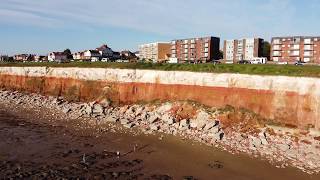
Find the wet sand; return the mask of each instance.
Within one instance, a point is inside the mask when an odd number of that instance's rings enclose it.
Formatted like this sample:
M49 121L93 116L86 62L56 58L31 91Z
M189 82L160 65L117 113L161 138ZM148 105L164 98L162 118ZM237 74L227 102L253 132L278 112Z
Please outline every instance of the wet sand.
M117 129L113 132L108 128L103 128L99 126L93 126L83 121L80 124L83 128L78 128L79 122L64 119L64 115L54 114L49 110L45 109L32 110L21 107L14 108L8 105L0 105L0 178L5 179L11 177L25 179L33 178L42 179L56 179L60 177L68 178L99 179L235 179L239 180L260 179L304 180L313 179L320 179L320 175L309 175L294 168L279 169L265 161L244 155L234 155L202 144L187 140L183 140L179 137L160 135L143 135L133 131ZM121 156L116 155L118 150ZM160 141L159 136L164 136Z

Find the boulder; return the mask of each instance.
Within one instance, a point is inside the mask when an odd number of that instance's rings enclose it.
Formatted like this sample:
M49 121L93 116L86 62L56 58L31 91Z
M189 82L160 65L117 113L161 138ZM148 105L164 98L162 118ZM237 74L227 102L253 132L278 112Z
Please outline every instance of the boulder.
M205 128L204 126L203 130L208 131L209 130L216 125L216 122L208 122L210 123L206 123Z
M190 124L190 128L197 128L198 127L198 123L197 122L191 121Z
M219 131L220 133L220 127L219 126L216 126L212 127L209 131L210 133L217 134Z
M124 125L129 123L129 120L124 118L120 120L120 122L123 126Z
M85 114L90 115L92 114L92 107L91 106L87 104L84 109Z
M291 147L287 144L279 144L277 145L280 150L284 152L288 151L290 148Z
M110 106L111 104L111 102L109 100L105 99L102 100L98 103L103 107L105 108Z
M98 104L95 104L92 109L92 113L95 114L99 114L100 115L104 113L104 107L103 109L102 105Z
M129 124L124 124L124 127L129 128L135 127L133 126L136 124L132 123L127 123Z
M185 127L189 126L189 121L185 119L184 119L180 121L180 127Z
M154 131L160 130L158 129L161 128L157 125L153 125L155 124L151 125L150 124L150 129Z
M72 109L68 107L64 107L66 108L63 108L62 112L63 110L63 114L64 112L66 114L70 112L71 110Z
M162 120L168 124L171 125L175 123L173 116L172 118L169 114L165 114L162 116Z
M148 121L151 123L155 123L158 119L158 116L154 115L152 115L150 116Z
M259 138L252 136L251 135L250 140L252 145L256 148L260 147L262 144L261 140Z
M221 131L217 133L210 133L209 136L211 136L214 140L221 141L222 140L224 136L224 132Z
M112 116L108 116L106 119L107 122L117 122L118 120L116 117Z

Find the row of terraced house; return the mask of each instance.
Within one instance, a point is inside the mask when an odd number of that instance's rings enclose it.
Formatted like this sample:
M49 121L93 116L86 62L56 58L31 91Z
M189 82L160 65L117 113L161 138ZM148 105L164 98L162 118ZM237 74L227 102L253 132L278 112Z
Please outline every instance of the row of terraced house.
M137 58L136 54L130 51L126 50L120 52L114 51L109 47L105 44L103 44L103 45L95 49L91 50L86 50L78 52L71 54L71 52L65 51L61 52L57 51L51 52L46 56L43 56L31 54L19 54L12 56L4 55L0 56L0 61L5 61L26 62L31 62L29 61L38 62L58 62L81 61L91 61L89 62L98 61L116 61L121 60L122 62L125 61L135 61Z
M266 63L267 57L270 62L279 63L287 63L292 64L298 62L313 63L320 64L320 37L302 36L294 36L290 37L274 37L271 41L270 49L264 50L264 39L260 38L249 38L225 40L222 52L224 57L221 56L220 45L220 37L200 37L174 40L170 42L158 42L140 45L139 48L139 58L149 60L156 62L183 63L205 63L217 60L226 63L235 63L246 60L247 61L251 61L257 59L265 59L265 61L260 61ZM268 58L265 52L263 55L263 51L267 52Z

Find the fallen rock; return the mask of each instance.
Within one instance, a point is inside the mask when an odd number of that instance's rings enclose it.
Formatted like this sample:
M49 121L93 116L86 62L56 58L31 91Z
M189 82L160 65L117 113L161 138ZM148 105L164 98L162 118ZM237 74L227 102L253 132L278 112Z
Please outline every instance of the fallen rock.
M158 119L158 116L154 115L151 115L148 121L151 123L155 123Z
M65 109L64 107L62 111L64 111L62 112L66 114L70 112L71 110L71 108L65 107Z
M134 127L135 124L133 123L130 123L122 125L127 128L131 128Z
M102 115L104 112L104 108L99 104L95 104L92 109L92 113L95 114L97 114Z
M250 140L252 145L256 148L260 147L262 144L261 140L259 138L252 136L250 136Z
M290 148L291 147L287 144L279 144L277 145L280 150L284 152L288 151Z
M184 127L189 126L189 124L188 120L184 119L180 121L180 127Z
M107 122L117 122L118 120L116 117L112 116L108 116L106 119Z
M120 122L122 125L128 124L129 122L129 120L124 118L125 119L121 119Z
M153 125L155 124L151 125L150 124L150 129L154 131L160 130L158 129L160 128L159 125Z

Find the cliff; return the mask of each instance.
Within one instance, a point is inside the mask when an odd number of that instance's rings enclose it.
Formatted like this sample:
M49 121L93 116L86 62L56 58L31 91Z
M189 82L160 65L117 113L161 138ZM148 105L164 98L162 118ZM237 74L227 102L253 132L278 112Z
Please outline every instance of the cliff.
M314 127L320 130L320 78L315 78L297 77L230 74L203 73L172 71L139 70L94 68L22 67L0 67L0 87L13 90L34 92L49 95L61 95L66 97L70 100L81 101L87 101L109 99L117 104L132 103L157 100L166 101L188 100L198 102L207 106L222 107L229 105L239 108L243 108L248 109L268 119L300 127Z

